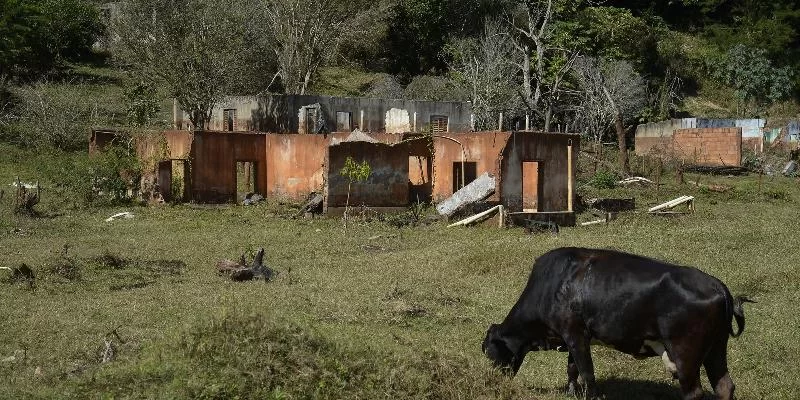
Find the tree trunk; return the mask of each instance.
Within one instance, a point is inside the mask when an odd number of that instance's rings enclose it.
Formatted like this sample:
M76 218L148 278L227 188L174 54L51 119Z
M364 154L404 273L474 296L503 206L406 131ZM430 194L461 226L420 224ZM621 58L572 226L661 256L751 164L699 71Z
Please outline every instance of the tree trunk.
M619 160L621 171L626 175L630 174L627 149L626 142L626 137L625 130L623 124L622 115L618 112L615 117L615 124L616 132L618 140L619 148Z
M524 46L523 64L522 68L523 78L523 91L527 105L533 111L535 107L533 100L533 92L531 84L530 57L530 51L528 45Z
M552 105L548 104L545 112L544 121L544 125L543 132L547 133L548 132L550 131L550 127L552 114Z

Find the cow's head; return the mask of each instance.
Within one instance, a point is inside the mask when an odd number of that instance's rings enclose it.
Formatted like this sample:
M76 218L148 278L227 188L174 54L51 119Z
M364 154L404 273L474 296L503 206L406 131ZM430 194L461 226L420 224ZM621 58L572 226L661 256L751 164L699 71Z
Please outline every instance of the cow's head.
M524 359L527 352L523 340L504 334L499 324L491 324L482 345L482 351L493 363L496 368L500 368L504 373L513 376L517 373Z

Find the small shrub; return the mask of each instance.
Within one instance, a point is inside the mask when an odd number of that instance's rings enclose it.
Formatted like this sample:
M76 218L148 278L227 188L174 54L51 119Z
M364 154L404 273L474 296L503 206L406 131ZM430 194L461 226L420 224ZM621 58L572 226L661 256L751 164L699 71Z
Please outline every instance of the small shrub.
M603 170L597 172L590 180L590 185L598 189L612 189L616 186L616 182L618 181L617 177L614 173L607 171Z
M789 193L785 190L781 189L768 189L763 194L766 199L770 200L789 201L790 197Z

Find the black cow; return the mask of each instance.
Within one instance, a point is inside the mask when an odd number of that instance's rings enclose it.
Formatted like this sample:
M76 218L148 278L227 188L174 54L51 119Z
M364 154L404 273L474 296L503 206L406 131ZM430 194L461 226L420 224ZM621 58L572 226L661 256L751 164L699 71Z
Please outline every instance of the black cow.
M490 325L482 346L483 352L500 368L512 375L516 374L528 352L540 350L569 351L567 370L568 380L567 391L574 394L579 390L577 379L580 373L587 397L592 398L597 396L590 344L602 344L639 358L661 356L668 370L679 380L684 399L700 399L703 394L700 382L700 365L704 366L716 395L723 400L732 399L735 386L728 373L727 354L728 335L738 337L744 328L743 302L751 301L743 297L733 298L728 289L721 281L694 268L673 265L647 258L615 251L578 248L558 248L537 258L524 291L503 322ZM735 316L739 331L733 332L732 320Z

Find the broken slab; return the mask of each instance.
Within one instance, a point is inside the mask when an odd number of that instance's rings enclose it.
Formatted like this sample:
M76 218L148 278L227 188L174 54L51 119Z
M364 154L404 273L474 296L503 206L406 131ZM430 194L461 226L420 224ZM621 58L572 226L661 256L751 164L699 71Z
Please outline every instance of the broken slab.
M781 173L785 176L789 176L796 173L798 168L798 164L797 161L792 160L787 163Z
M471 204L484 200L490 196L495 192L496 182L494 175L487 172L480 176L472 182L459 190L447 199L437 204L436 209L439 214L448 217L452 215L461 209Z

